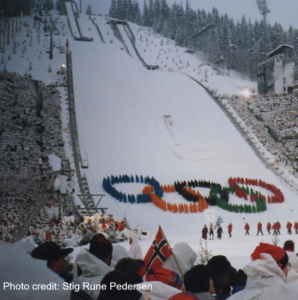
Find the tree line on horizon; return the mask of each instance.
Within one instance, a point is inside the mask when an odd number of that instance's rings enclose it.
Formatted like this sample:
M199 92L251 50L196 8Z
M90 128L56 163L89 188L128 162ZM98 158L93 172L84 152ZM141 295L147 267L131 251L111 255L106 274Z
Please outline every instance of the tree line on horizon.
M220 15L217 9L213 8L211 12L206 12L204 9L192 10L187 0L185 8L182 4L175 3L170 6L165 0L144 0L143 11L140 10L139 3L135 0L111 0L111 6L109 12L110 17L127 20L146 27L152 27L154 31L167 38L174 40L177 46L185 47L196 51L200 51L205 59L212 63L221 58L226 59L226 67L228 70L233 69L255 81L257 77L257 67L259 63L263 61L268 53L283 43L293 46L297 57L298 53L298 30L290 26L288 30L284 30L281 24L277 23L271 24L264 24L264 21L256 21L246 20L245 16L235 22L228 14ZM192 37L206 27L211 28L197 37Z
M54 9L55 3L54 5L54 0L0 0L0 18L3 17L19 17L21 13L28 15L35 9L41 8L44 9L49 10ZM56 8L58 7L56 4Z

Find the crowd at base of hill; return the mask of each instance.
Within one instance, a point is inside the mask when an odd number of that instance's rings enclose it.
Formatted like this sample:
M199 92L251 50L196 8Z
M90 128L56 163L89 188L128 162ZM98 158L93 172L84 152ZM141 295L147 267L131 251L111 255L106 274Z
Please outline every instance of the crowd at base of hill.
M256 95L249 98L241 96L233 96L229 97L228 95L219 96L227 105L227 107L232 107L233 109L245 124L247 133L252 133L248 135L258 147L263 155L268 151L275 157L275 161L272 166L278 169L278 164L285 165L294 176L298 177L298 163L295 161L297 145L295 132L296 122L296 111L298 107L298 98L291 94L288 95ZM255 139L256 137L260 143L256 143ZM261 143L263 147L259 147ZM253 133L254 137L251 136Z
M47 192L47 178L53 170L49 162L49 155L53 154L60 158L65 157L64 144L62 136L62 125L60 116L61 108L61 96L57 89L49 86L45 86L39 81L14 73L2 72L0 76L0 108L2 112L0 123L0 158L1 162L0 171L0 196L1 200L0 207L0 238L9 242L22 227L26 217L30 214L43 195ZM52 193L45 208L36 219L33 226L43 223L51 227L51 219L47 212L47 207L57 206L57 199L56 194ZM65 215L73 215L73 207L71 195L60 195L60 201L62 209Z
M298 292L298 259L293 241L286 241L283 248L270 244L260 243L251 255L251 262L242 269L236 270L224 255L213 256L205 265L195 265L197 254L191 249L187 243L181 242L175 245L172 250L175 255L175 260L171 254L160 267L150 267L146 254L143 260L142 255L136 258L134 254L120 245L112 245L103 234L95 234L87 247L80 250L75 259L72 272L68 268L66 257L73 252L73 248L62 248L53 242L46 242L36 247L22 241L14 245L0 242L1 257L0 262L3 270L0 274L0 279L3 283L3 291L0 299L33 299L107 300L215 300L220 299L241 300L296 299Z

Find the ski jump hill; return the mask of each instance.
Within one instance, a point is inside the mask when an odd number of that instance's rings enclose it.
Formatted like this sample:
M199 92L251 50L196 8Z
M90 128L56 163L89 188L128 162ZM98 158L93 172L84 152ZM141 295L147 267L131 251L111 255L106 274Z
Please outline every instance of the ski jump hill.
M129 25L129 23L123 20L114 20L110 19L108 22L113 30L116 37L122 42L124 46L126 51L133 59L140 60L144 67L145 67L149 70L152 70L159 69L159 65L151 65L147 64L141 56L138 50L135 45L135 41L136 41L134 34Z
M77 15L78 17L79 11L78 13L77 3L75 2L69 2L65 1L64 3L65 12L66 12L70 28L70 29L75 40L80 41L93 41L93 38L85 37L82 34Z

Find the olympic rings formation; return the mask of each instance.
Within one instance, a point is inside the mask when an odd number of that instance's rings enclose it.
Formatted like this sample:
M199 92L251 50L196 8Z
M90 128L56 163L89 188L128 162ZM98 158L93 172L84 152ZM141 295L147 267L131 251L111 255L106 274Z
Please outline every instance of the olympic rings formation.
M202 181L194 180L181 182L177 181L172 185L162 185L153 177L133 176L123 175L115 176L111 176L103 179L103 186L104 190L119 201L125 203L130 202L131 204L136 203L140 204L152 202L156 206L165 211L184 213L193 213L202 212L210 206L217 206L227 211L238 213L251 213L262 212L267 209L266 201L266 197L259 192L248 187L248 185L257 186L264 188L272 192L274 196L267 196L267 203L280 203L284 202L284 197L281 191L273 185L257 179L232 178L228 178L229 187L223 187L218 183L207 181ZM133 182L146 184L141 193L136 195L127 194L117 191L114 185L120 183L135 183ZM162 199L164 192L169 193L176 192L189 202L189 205L184 203L176 204L169 203ZM238 197L246 200L250 199L253 204L238 205L229 203L229 194L234 194ZM210 188L209 197L202 197L198 190L193 189L197 187Z

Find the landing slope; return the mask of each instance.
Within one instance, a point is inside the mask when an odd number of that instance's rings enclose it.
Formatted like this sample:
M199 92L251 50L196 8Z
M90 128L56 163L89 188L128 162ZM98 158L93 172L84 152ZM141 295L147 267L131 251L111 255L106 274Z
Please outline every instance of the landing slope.
M198 84L181 74L164 71L147 71L115 44L94 42L91 46L75 42L72 45L75 93L79 132L83 145L87 152L92 178L88 175L93 192L104 193L102 186L102 179L107 176L124 174L133 175L153 176L162 184L171 184L175 181L197 179L214 181L226 186L229 176L240 176L246 178L256 178L274 184L283 191L286 199L285 204L268 205L267 213L257 214L235 214L215 208L216 218L219 214L225 221L224 226L232 220L237 234L248 243L247 256L256 243L243 235L243 217L254 227L259 219L265 222L295 220L294 211L297 211L297 205L293 200L297 196L263 165L221 110ZM162 225L172 242L188 241L194 248L198 248L200 231L205 222L204 214L175 215L169 212L163 212L152 204L122 204L107 194L103 201L103 205L109 208L108 212L121 219L125 214L133 228L139 223L155 232L158 225ZM137 194L141 192L142 184L120 184L116 188L128 194ZM188 203L177 194L165 194L164 199L169 202ZM214 251L222 254L229 253L230 247L223 248L219 241L214 241ZM163 115L172 115L172 126L166 127ZM231 202L239 204L248 202L231 196ZM243 255L241 248L233 255ZM262 239L271 243L271 238L268 236ZM259 188L266 196L269 192ZM202 191L206 196L209 191Z

